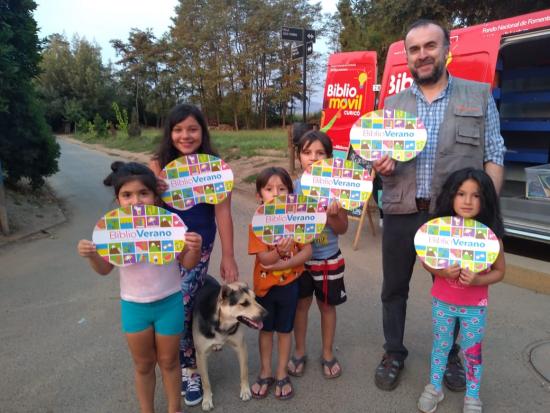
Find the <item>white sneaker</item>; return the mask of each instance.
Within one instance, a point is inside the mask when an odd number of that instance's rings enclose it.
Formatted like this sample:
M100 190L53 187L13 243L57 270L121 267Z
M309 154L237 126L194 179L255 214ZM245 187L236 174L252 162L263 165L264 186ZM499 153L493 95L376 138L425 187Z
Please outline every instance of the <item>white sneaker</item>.
M465 397L464 402L463 413L482 413L482 402L478 399L473 398L469 397Z
M444 395L442 391L438 392L432 384L427 384L425 388L418 401L417 406L420 411L424 413L432 413L436 411L438 403L444 399Z

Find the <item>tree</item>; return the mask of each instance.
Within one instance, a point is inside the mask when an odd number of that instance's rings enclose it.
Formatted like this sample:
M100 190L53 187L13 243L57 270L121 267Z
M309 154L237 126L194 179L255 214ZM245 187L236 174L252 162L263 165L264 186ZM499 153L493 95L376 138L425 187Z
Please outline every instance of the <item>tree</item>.
M147 112L152 112L156 118L156 125L160 126L161 121L170 108L176 102L175 95L177 80L173 76L173 70L167 65L172 51L166 38L156 39L151 29L141 30L134 28L130 32L127 43L118 39L110 40L120 59L118 63L122 67L118 73L122 84L134 95L134 105L138 119L141 117L144 123L147 123Z
M29 178L33 187L37 188L44 183L44 178L56 172L58 168L59 147L49 129L44 117L44 112L37 98L32 80L39 74L40 46L37 35L37 27L32 12L37 6L33 0L22 0L16 1L0 0L0 79L0 160L9 181L14 183L25 177Z
M73 121L72 117L75 97L73 92L71 91L68 68L72 66L72 54L70 48L70 44L64 36L59 34L52 34L45 42L40 63L41 72L36 81L36 85L37 91L40 97L45 104L45 114L48 124L55 130L59 130L67 117L65 117L67 104L71 107L71 119L68 121Z
M338 13L334 17L340 20L342 27L339 38L342 51L367 50L377 51L379 57L378 61L383 65L390 44L402 38L407 27L416 20L422 18L437 20L450 29L478 24L492 20L496 20L543 9L548 7L548 0L524 0L520 2L506 2L499 0L478 0L474 6L471 1L463 0L418 0L413 2L408 0L339 0L338 5Z
M54 34L47 38L45 44L40 65L41 72L37 80L37 89L42 99L46 104L46 118L51 127L55 130L59 129L64 122L76 123L82 117L87 120L92 120L95 114L98 113L105 118L111 117L111 102L116 99L110 68L103 65L101 58L101 48L80 37L75 35L70 43L64 35Z
M322 32L325 22L320 13L320 4L311 4L306 0L273 0L269 2L258 0L180 0L170 35L172 43L174 73L180 80L182 97L201 106L206 113L211 123L230 122L237 129L241 124L245 127L266 127L273 113L278 113L284 120L288 102L297 94L301 94L301 63L290 60L290 44L281 42L280 31L282 26L314 28ZM318 65L318 56L314 55L308 60L313 73Z
M101 57L101 49L97 44L93 44L84 38L74 35L71 44L72 64L64 69L68 71L70 86L71 90L75 99L78 100L83 110L86 119L92 119L97 112L104 118L108 118L113 119L111 108L112 101L117 98L114 96L110 68L104 66Z
M494 20L498 20L545 9L550 6L548 0L525 0L513 2L509 2L498 0L481 0L477 2L475 7L472 7L472 2L465 0L455 0L450 2L448 9L452 11L451 17L456 23L453 27L463 27L482 23Z

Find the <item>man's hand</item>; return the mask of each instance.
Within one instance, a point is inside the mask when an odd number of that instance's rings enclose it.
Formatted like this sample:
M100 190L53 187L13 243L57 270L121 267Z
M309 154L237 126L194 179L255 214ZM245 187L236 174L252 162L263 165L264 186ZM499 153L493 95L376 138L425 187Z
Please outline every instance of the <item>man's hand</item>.
M395 160L394 160L388 156L390 155L385 155L380 159L373 162L373 167L377 173L384 176L388 176L392 174L395 168Z

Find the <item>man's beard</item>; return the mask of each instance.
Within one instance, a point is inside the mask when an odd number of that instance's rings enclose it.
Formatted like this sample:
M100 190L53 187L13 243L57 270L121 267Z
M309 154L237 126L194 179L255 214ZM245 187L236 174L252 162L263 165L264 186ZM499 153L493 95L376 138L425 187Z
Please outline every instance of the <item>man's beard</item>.
M416 83L420 85L431 85L437 83L441 78L445 71L445 65L442 59L441 64L435 65L430 75L426 77L419 77L417 69L411 70L411 74Z

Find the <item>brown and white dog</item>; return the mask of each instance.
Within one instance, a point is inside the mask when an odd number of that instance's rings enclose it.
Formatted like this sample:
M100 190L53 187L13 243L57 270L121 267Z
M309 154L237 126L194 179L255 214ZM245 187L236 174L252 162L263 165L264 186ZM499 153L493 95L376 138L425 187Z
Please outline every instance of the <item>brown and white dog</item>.
M202 410L208 411L213 408L212 392L208 374L208 367L207 360L210 353L219 350L227 342L233 347L237 354L240 367L240 398L244 401L251 399L251 393L248 378L248 355L242 324L255 329L261 329L263 324L261 320L267 313L265 309L256 302L254 292L248 288L247 283L237 282L221 286L212 276L207 276L203 285L196 296L193 315L193 338L196 352L197 368L202 380L203 390Z

